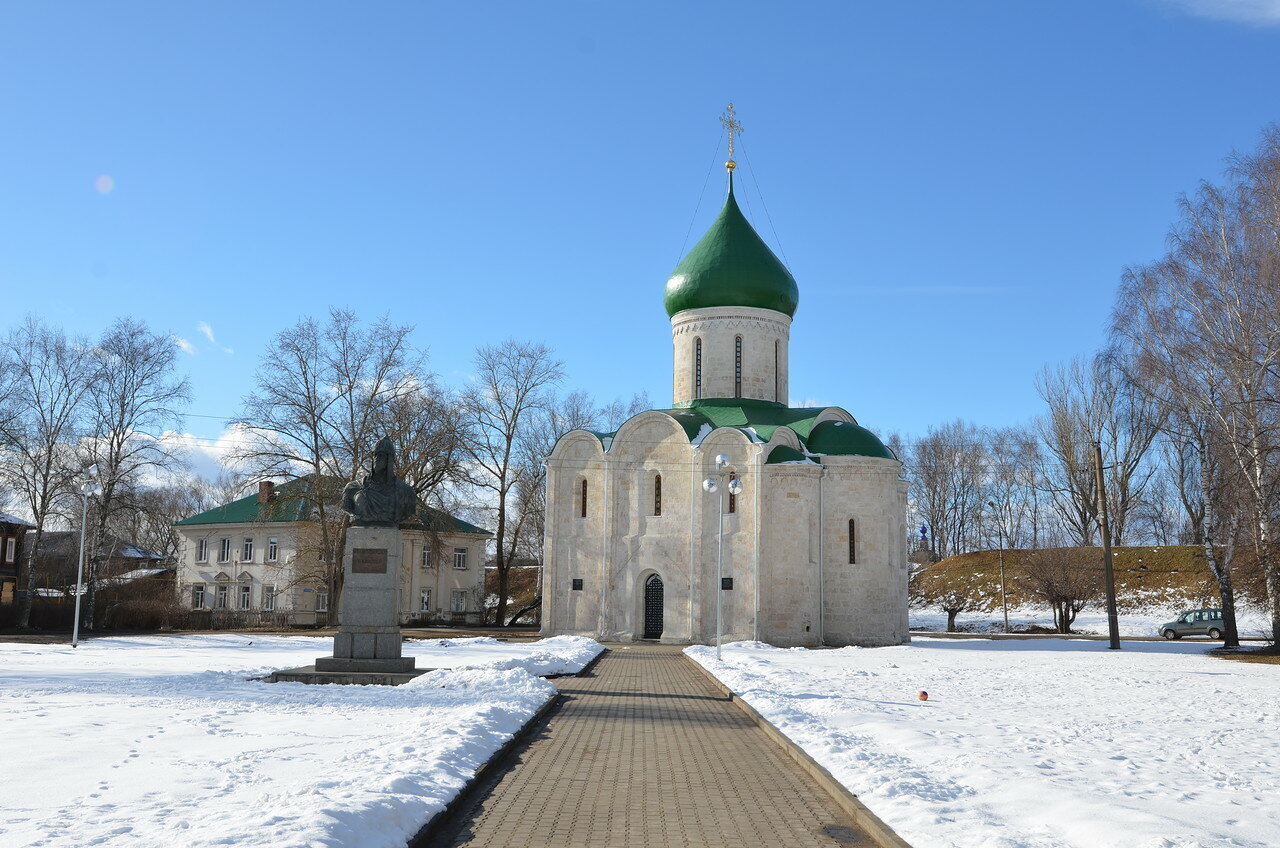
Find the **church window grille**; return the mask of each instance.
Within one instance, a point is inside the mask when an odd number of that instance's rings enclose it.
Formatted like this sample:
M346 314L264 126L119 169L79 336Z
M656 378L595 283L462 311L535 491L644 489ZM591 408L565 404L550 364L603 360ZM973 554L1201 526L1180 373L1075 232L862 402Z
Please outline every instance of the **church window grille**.
M742 336L735 336L735 365L734 388L734 397L742 397Z
M854 519L848 520L848 560L850 564L856 564L857 560L856 555L856 524Z
M584 477L580 483L579 512L579 518L585 519L587 516L588 490L588 482Z
M654 476L654 510L653 514L660 517L662 513L662 479L660 473Z
M702 398L702 341L699 337L694 339L694 394L696 400Z
M730 515L736 513L737 501L737 496L729 492L727 502L727 511ZM736 473L731 472L729 475L729 481L737 480Z

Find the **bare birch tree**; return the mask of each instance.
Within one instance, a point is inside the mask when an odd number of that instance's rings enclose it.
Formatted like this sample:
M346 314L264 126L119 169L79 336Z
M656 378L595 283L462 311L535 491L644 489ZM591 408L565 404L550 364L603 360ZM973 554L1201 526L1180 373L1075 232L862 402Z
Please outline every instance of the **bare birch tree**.
M464 390L461 400L468 424L467 452L473 467L472 483L489 494L495 516L495 564L498 580L497 622L504 623L510 590L510 569L517 556L517 546L525 535L523 523L533 517L514 508L514 494L530 475L527 463L522 461L519 439L535 414L548 406L550 390L563 378L563 365L545 344L509 339L497 345L480 347L476 352L474 382Z
M0 443L5 453L0 469L6 482L16 493L37 527L18 569L19 607L17 627L28 628L37 576L37 553L51 517L55 516L62 500L75 491L75 481L85 470L74 444L83 424L84 397L99 368L88 343L81 339L68 338L60 329L49 328L34 318L28 318L0 342L0 381L6 385L0 392L9 399L9 413L0 420Z
M296 580L325 584L330 596L329 615L331 622L336 618L342 586L342 555L349 518L338 506L341 487L358 475L387 421L388 409L421 390L426 356L410 343L411 327L391 324L384 318L364 326L352 312L334 309L323 323L308 317L278 334L266 351L257 373L255 390L244 399L242 414L229 423L245 430L247 437L233 457L245 470L264 477L301 478L317 532L300 552Z
M189 382L176 374L177 347L171 336L151 332L143 323L129 317L116 320L91 351L98 365L86 397L86 415L89 431L81 442L85 465L95 466L98 489L90 538L100 545L106 537L108 525L143 507L135 495L143 489L143 474L172 469L181 462L164 440L165 431L179 427L182 421L181 411L190 400ZM93 629L96 590L104 553L91 546L92 555L88 557L84 618L86 629Z

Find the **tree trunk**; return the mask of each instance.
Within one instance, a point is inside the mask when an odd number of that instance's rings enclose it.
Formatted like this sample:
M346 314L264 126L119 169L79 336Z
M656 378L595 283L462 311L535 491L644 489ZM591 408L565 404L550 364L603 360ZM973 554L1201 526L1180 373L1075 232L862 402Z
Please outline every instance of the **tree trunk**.
M1212 497L1212 490L1205 452L1201 448L1200 476L1201 505L1199 511L1199 525L1196 529L1208 564L1218 586L1223 611L1225 647L1239 647L1239 642L1234 603L1234 592L1231 577L1231 563L1234 558L1235 535L1238 528L1238 513L1233 515L1228 533L1226 562L1219 559L1213 542L1212 525L1216 511Z
M25 568L20 568L16 583L20 590L19 607L19 614L17 624L18 629L29 629L35 588L36 564L36 552L40 545L43 534L43 522L39 522L33 534L30 547L25 552Z
M947 609L947 624L946 628L947 632L956 632L956 619L958 610L951 609Z

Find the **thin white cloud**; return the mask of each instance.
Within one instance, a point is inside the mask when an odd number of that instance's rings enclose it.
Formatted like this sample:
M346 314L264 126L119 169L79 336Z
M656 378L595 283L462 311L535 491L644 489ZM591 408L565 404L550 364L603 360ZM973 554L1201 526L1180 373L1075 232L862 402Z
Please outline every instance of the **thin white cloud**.
M1280 0L1164 0L1169 4L1174 5L1190 15L1218 20L1249 24L1256 26L1271 26L1280 25Z
M226 354L231 354L234 352L231 348L221 346L217 341L211 325L204 321L199 321L195 328L206 337L211 344Z
M184 338L176 335L174 337L175 344L184 352L190 355L197 355L198 351L196 347L191 342Z

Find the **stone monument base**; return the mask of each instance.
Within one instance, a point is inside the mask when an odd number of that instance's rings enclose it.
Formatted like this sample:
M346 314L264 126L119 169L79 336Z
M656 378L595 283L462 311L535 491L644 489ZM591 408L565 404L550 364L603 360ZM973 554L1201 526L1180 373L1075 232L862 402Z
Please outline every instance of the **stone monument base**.
M328 672L408 673L415 672L415 657L375 658L357 658L330 656L316 659L314 667L317 671Z
M431 669L411 669L406 672L386 670L322 670L313 665L277 671L264 679L270 683L287 682L296 682L310 684L381 685L401 685L425 673ZM409 658L411 666L413 658Z

